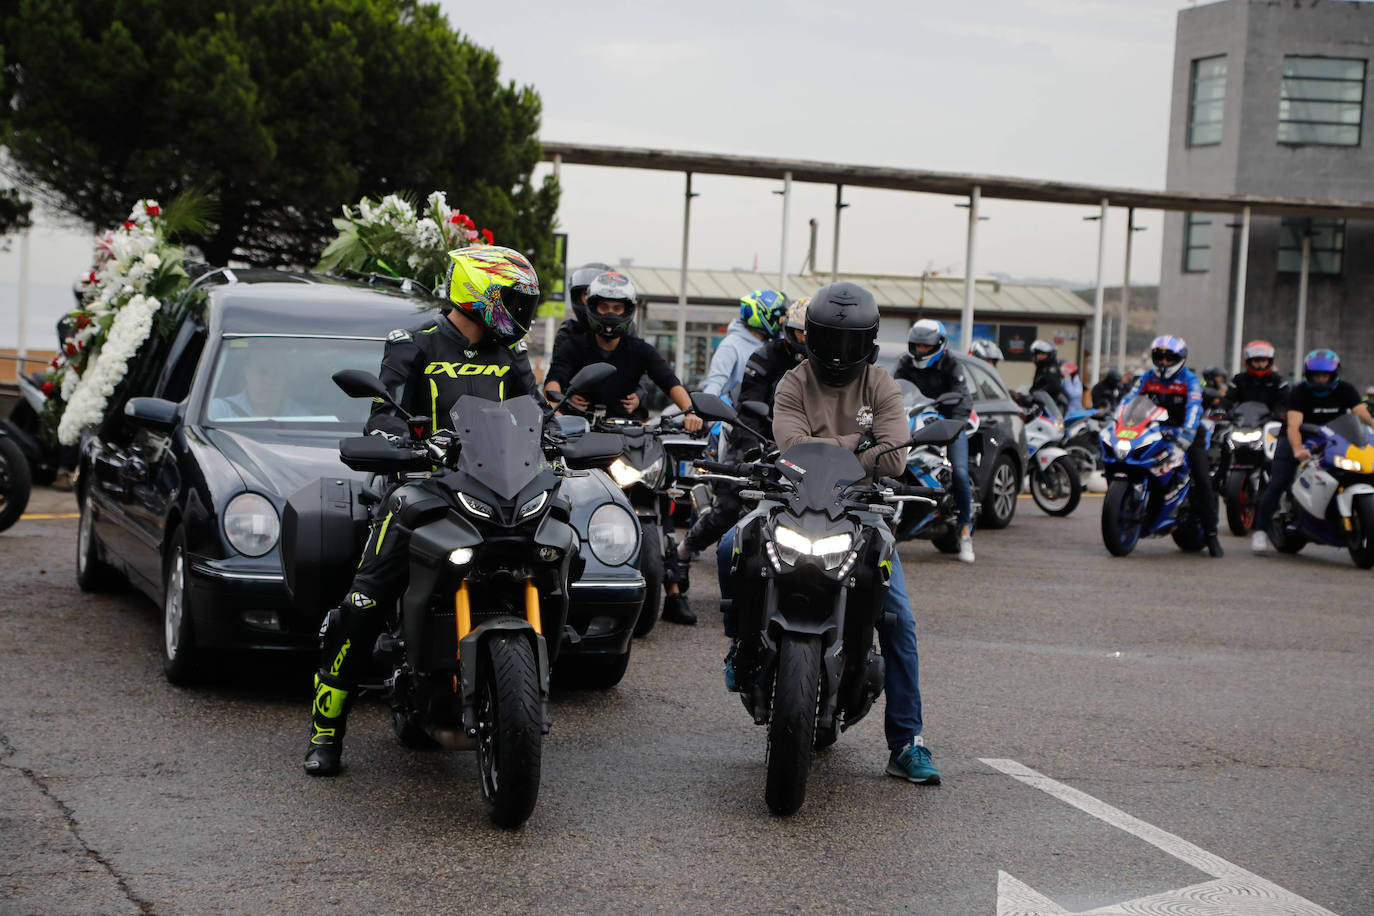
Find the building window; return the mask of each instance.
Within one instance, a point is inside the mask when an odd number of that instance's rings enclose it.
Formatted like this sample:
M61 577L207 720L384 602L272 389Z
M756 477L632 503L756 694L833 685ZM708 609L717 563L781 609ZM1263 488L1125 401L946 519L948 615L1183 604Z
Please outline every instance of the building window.
M1366 61L1357 59L1285 56L1279 111L1278 142L1288 144L1358 146L1360 142Z
M1184 272L1207 272L1210 267L1211 234L1212 216L1206 213L1188 213L1185 218Z
M1301 269L1303 235L1306 230L1311 234L1309 269L1309 274L1340 275L1342 266L1344 239L1344 219L1321 219L1285 218L1281 221L1278 266L1279 272L1298 273Z
M1225 56L1193 60L1192 65L1188 135L1188 146L1216 145L1221 142L1227 64Z

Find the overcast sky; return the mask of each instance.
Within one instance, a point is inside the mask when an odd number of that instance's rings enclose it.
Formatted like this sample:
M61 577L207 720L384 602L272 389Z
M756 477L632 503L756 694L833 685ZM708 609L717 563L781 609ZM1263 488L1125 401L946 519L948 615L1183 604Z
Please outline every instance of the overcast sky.
M454 26L501 58L504 78L535 87L543 99L542 139L1026 177L1155 189L1164 187L1175 15L1187 0L967 0L961 3L698 0L689 4L512 0L496 5L440 0ZM678 266L681 256L683 176L679 173L564 166L559 221L573 262L628 259L645 266ZM964 271L966 214L953 197L846 188L840 252L840 269L897 274ZM1091 208L991 200L984 202L975 272L1094 282L1097 224L1083 221ZM778 269L781 238L781 182L703 175L694 177L690 260L696 267ZM45 344L51 333L47 312L67 304L41 298L88 270L89 240L42 225L30 235L30 279L35 286L30 341ZM819 220L818 264L830 269L834 187L795 183L786 260L795 271L805 258L810 218ZM1150 284L1159 280L1160 214L1142 213L1133 256L1132 282ZM17 319L12 292L19 273L19 243L0 255L0 345L12 343ZM1107 284L1122 282L1125 212L1111 210Z

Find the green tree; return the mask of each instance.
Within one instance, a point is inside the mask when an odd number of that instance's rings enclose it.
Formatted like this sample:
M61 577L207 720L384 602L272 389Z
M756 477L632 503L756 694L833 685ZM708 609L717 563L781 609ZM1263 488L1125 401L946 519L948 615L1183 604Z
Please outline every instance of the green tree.
M345 203L404 189L422 198L436 188L507 245L529 252L538 266L550 264L558 189L551 177L536 185L530 175L539 160L540 99L534 89L501 82L496 54L474 46L452 27L436 5L407 0L0 0L0 47L4 48L0 109L9 112L11 175L56 208L99 227L121 220L135 201L199 188L216 201L216 217L199 245L211 264L238 260L265 266L309 266L334 233L330 221Z

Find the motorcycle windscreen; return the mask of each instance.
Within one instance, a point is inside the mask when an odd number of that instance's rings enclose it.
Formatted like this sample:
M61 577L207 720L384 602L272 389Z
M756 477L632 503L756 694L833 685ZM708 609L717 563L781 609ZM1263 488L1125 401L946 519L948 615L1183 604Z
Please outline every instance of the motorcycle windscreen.
M1242 429L1253 429L1257 428L1267 419L1271 412L1268 406L1264 402L1256 401L1248 401L1238 404L1234 409L1233 414L1235 427Z
M1149 397L1137 396L1122 408L1120 415L1117 420L1118 429L1136 428L1146 423L1167 418L1167 411L1153 402Z
M1366 429L1357 416L1352 413L1344 413L1327 422L1325 426L1350 445L1357 447L1362 447L1369 443Z
M465 394L457 401L450 413L450 421L461 443L458 470L472 476L504 499L512 499L539 474L545 462L541 446L544 414L536 402L527 396L497 402Z
M793 446L781 455L777 464L782 474L792 481L796 488L795 501L803 508L821 509L833 506L838 490L863 480L867 475L854 453L839 446L822 442L807 442Z
M906 379L897 379L897 384L901 393L903 406L909 416L913 416L917 409L932 403L932 399L925 396L916 384Z

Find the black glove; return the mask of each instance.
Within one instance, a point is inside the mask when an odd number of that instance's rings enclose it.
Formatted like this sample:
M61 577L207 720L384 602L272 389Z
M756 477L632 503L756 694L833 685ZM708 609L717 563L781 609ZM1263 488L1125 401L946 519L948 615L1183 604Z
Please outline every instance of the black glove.
M860 454L878 444L871 430L866 430L862 435L855 449L855 454Z

